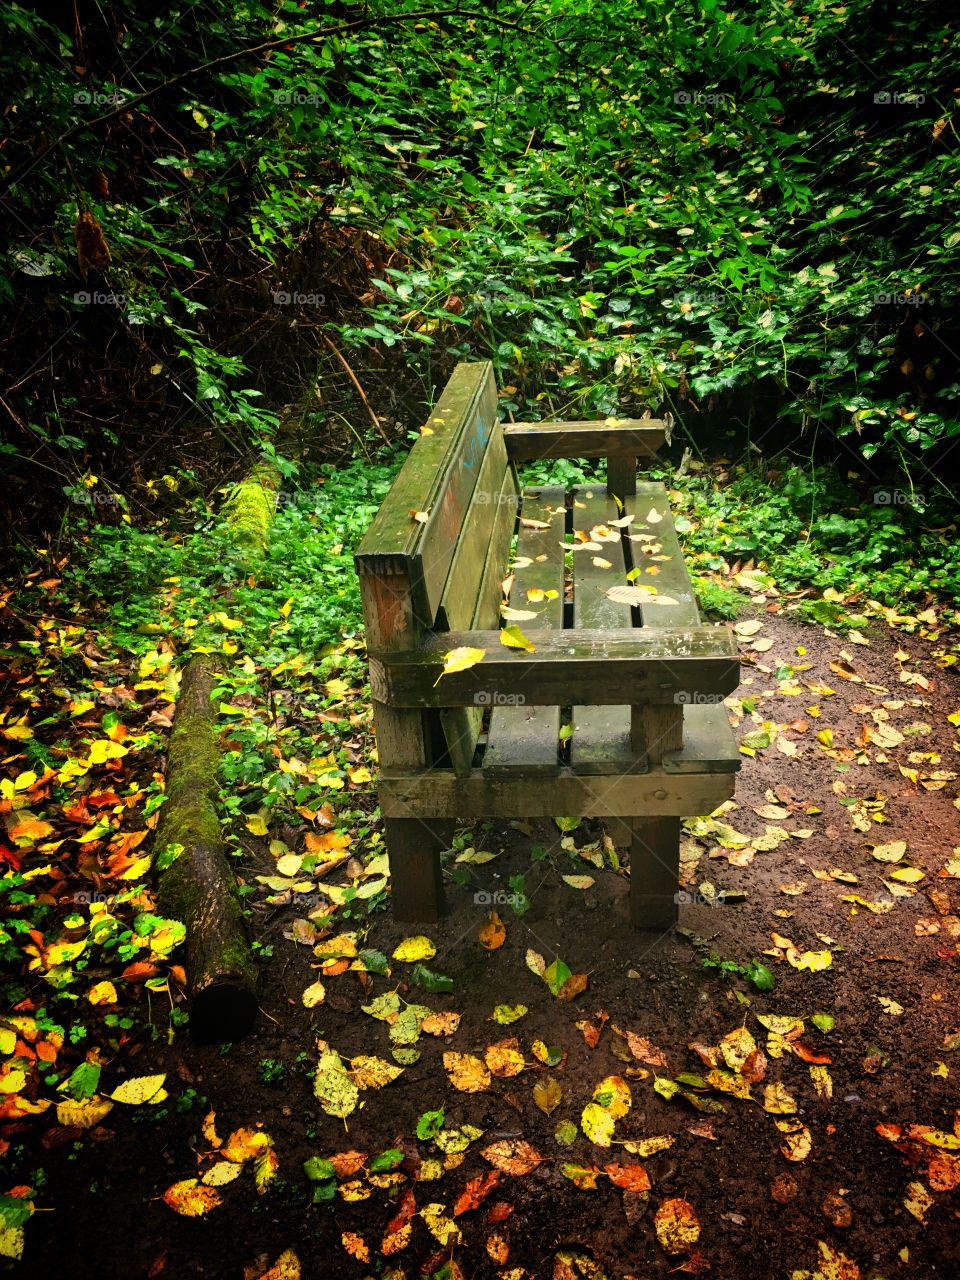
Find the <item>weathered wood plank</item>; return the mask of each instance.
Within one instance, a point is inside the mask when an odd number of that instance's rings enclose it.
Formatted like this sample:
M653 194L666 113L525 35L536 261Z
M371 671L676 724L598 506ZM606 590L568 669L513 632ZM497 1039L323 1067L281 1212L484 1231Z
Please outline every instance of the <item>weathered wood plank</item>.
M438 621L448 626L494 628L498 624L502 581L505 576L511 541L518 511L518 489L515 471L507 462L501 431L495 428L480 477L468 526L472 539L472 549L464 556L462 548L458 549L439 610ZM482 726L483 707L476 706L441 709L440 718L453 768L460 777L467 774L471 767ZM478 530L486 533L486 541L477 556ZM499 467L499 479L493 480Z
M448 822L434 824L424 820L421 812L408 810L402 815L384 817L384 834L393 872L393 908L399 919L434 921L442 911L443 897L440 852L450 844L453 834ZM394 572L366 572L360 579L367 643L401 651L417 645L421 633L414 614L414 592L409 572L397 572L393 565ZM399 709L385 700L373 699L374 726L381 769L424 770L433 760L430 728L425 711Z
M684 707L683 743L679 751L664 753L661 764L665 772L736 772L741 768L742 760L726 707L721 704L689 704Z
M640 929L669 930L676 924L678 910L680 817L645 817L633 821L630 866L630 911L633 927Z
M415 614L424 626L433 623L496 417L496 388L490 362L459 364L428 421L430 432L417 440L354 557L358 574L410 572ZM426 512L425 521L416 520L411 512Z
M546 523L547 529L534 529L521 524L518 537L517 556L518 565L510 598L513 607L538 611L538 617L519 624L523 633L538 636L544 631L559 631L563 626L565 493L561 487L529 489L523 495L521 518ZM492 710L483 768L491 777L522 769L530 775L555 773L559 767L560 706L496 706L499 690L492 684L486 691ZM526 592L535 588L557 592L555 599L529 603ZM537 654L522 654L529 661L536 661Z
M617 495L622 501L636 493L638 457L634 454L616 454L609 457L607 465L607 493L611 496Z
M516 462L553 458L577 458L606 457L616 454L653 458L665 439L664 421L651 419L621 419L616 420L574 421L567 422L551 421L511 424L505 427L505 437L509 457Z
M659 765L665 753L677 751L682 747L683 731L684 703L679 700L688 696L678 692L674 705L662 705L634 704L631 709L631 747L633 755L644 760L647 768L653 768Z
M522 697L525 705L563 705L574 690L585 703L600 705L617 704L627 692L636 703L675 704L675 694L703 695L732 693L739 682L739 662L731 633L727 628L701 625L674 632L644 627L630 631L576 630L539 633L535 655L507 650L500 642L499 631L452 632L427 636L418 648L395 651L374 648L370 655L370 679L374 698L401 707L477 706L477 696L496 689L500 695ZM483 661L464 671L441 676L444 653L459 646L484 649Z
M476 486L458 536L446 583L441 596L436 621L436 630L460 630L471 626L477 603L477 594L495 521L503 482L508 467L501 425L495 424L480 467ZM508 548L504 547L504 563Z
M638 483L636 494L627 509L635 518L625 531L631 542L634 565L641 571L635 579L636 584L654 587L660 596L670 596L676 603L652 603L640 607L644 626L670 629L690 627L700 622L696 599L678 540L665 486L659 483ZM652 567L657 573L647 573ZM653 557L670 557L661 560Z
M604 594L611 586L625 584L627 569L624 540L601 542L602 551L573 551L574 627L628 629L633 625L630 606L612 601ZM624 772L635 767L630 750L630 706L621 704L601 706L574 705L572 717L574 729L570 744L571 767L579 774L601 774L615 771ZM612 497L608 497L601 487L594 485L574 488L573 528L588 534L595 526L607 526L623 514ZM596 559L609 561L612 567L605 568L594 563Z
M390 773L381 780L380 795L382 811L388 817L417 813L426 821L446 817L551 817L560 814L608 818L643 814L649 816L706 816L734 792L734 773L683 774L660 772L606 776L581 776L562 766L557 776L526 776L519 772L494 776L482 769L474 769L468 777L458 778L450 771L411 773Z

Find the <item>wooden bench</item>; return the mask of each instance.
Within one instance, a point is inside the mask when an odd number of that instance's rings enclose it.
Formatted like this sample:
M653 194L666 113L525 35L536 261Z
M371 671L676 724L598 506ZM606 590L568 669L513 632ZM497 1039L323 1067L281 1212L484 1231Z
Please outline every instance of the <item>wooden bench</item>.
M581 816L603 819L615 843L630 845L631 917L636 927L668 928L677 918L680 817L708 814L733 793L739 758L722 700L740 681L736 646L728 628L701 624L662 484L636 484L637 460L652 457L665 438L665 423L653 420L500 424L492 365L482 362L459 364L357 551L380 768L379 794L392 873L394 915L404 921L436 921L443 905L440 853L452 845L454 819ZM520 492L515 464L537 458L608 458L607 481L573 488L533 487ZM537 613L517 623L536 651L513 650L500 643L504 580L512 608ZM445 654L461 646L485 651L482 659L463 671L443 675ZM611 586L648 588L640 605L609 598Z

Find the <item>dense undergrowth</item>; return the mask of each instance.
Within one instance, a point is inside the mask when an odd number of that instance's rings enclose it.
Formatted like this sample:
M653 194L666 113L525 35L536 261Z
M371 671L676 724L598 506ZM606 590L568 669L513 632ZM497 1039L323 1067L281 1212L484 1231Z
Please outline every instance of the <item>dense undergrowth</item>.
M309 384L331 341L376 384L386 378L396 419L412 427L456 357L491 357L505 389L504 411L523 416L588 416L670 405L694 448L708 448L731 425L767 455L802 438L805 455L824 445L883 483L894 472L931 496L936 466L957 435L956 329L958 156L946 10L878 8L867 0L829 9L808 1L769 8L613 0L552 0L440 11L388 0L358 8L336 3L304 9L289 0L275 7L208 4L159 13L130 4L78 9L74 20L34 6L7 5L0 63L12 96L3 166L9 234L0 304L11 331L1 351L14 497L28 503L38 481L67 488L91 469L115 489L152 501L162 475L182 467L185 442L203 468L272 441L283 406L306 398L314 413L313 446L321 457L339 405ZM365 434L367 414L353 401L354 431Z

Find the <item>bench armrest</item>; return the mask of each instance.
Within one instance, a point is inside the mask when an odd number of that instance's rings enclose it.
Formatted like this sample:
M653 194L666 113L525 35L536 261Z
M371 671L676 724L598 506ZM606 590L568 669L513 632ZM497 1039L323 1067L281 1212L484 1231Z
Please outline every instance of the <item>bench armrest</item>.
M395 707L446 708L460 706L531 705L618 705L622 704L681 705L690 702L720 701L737 688L741 672L733 634L723 626L698 625L677 631L654 628L618 629L577 629L532 632L535 652L507 649L501 642L501 631L428 633L418 647L400 651L372 650L369 655L371 689L374 699ZM462 671L443 675L445 655L458 648L483 649L483 659Z
M669 443L673 419L668 416L663 419L611 419L592 421L549 421L504 425L504 434L509 459L516 463L539 459L562 458L586 458L620 456L631 457L654 457L665 440Z

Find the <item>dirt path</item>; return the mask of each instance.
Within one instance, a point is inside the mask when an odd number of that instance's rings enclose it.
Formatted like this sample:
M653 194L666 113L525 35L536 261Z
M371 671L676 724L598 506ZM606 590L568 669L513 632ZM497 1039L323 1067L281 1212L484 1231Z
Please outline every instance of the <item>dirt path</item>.
M392 976L326 972L324 1003L305 1009L301 993L320 976L311 948L288 939L296 908L257 904L261 940L270 945L259 1032L227 1052L186 1042L144 1048L132 1069L170 1073L165 1106L112 1116L78 1142L49 1151L42 1204L56 1208L33 1218L21 1274L115 1277L260 1277L290 1249L309 1280L430 1274L484 1278L657 1277L677 1270L729 1280L778 1280L819 1271L825 1277L953 1277L959 1273L957 1083L960 856L944 871L960 841L955 727L946 718L960 706L956 676L930 656L937 645L875 629L863 646L770 616L761 632L773 645L745 655L739 735L768 733L770 744L744 760L734 808L688 837L684 878L692 901L681 908L681 932L640 938L627 927L625 875L583 859L602 832L589 823L564 836L551 823L523 832L504 824L474 831L473 845L495 859L458 865L471 879L449 887L450 912L439 927L422 929L437 949L427 966L453 979L452 994L408 987L412 964L391 960ZM394 989L408 1001L461 1016L451 1036L421 1035L421 1057L384 1088L367 1088L345 1122L323 1112L313 1094L318 1036L343 1055L391 1059L390 1027L360 1007ZM263 1127L277 1158L276 1176L258 1196L250 1158L205 1217L179 1217L160 1198L170 1185L211 1168L214 1139L200 1127L211 1108L220 1140L237 1129ZM508 889L509 876L525 873L530 907L521 917L502 905L506 942L487 951L477 937L490 909L474 895ZM528 948L589 977L582 993L559 1001L525 961ZM515 1037L523 1062L508 1051L469 1066L483 1091L454 1089L443 1064L444 1052L478 1056ZM708 953L742 964L759 958L776 979L771 991L701 963ZM608 1076L625 1081L632 1103L624 1115L620 1084L602 1086L591 1118L614 1127L609 1149L587 1139L581 1115ZM529 1171L487 1178L483 1203L450 1218L467 1182L491 1172L491 1159ZM407 934L379 912L363 945L390 954ZM334 1177L308 1182L303 1161L353 1151L367 1159L338 1158ZM415 1134L422 1114L443 1108L444 1150ZM496 1006L523 1004L529 1012L507 1026L490 1020ZM539 1061L531 1047L538 1041L563 1056L555 1067ZM564 1120L576 1128L570 1146L554 1136ZM594 879L584 890L561 880L570 874ZM408 1244L382 1259L384 1235L401 1245ZM357 927L341 910L334 934ZM671 1141L628 1149L658 1135Z

